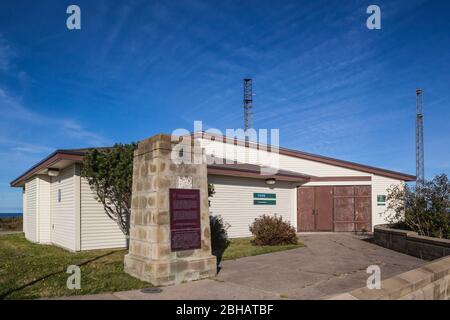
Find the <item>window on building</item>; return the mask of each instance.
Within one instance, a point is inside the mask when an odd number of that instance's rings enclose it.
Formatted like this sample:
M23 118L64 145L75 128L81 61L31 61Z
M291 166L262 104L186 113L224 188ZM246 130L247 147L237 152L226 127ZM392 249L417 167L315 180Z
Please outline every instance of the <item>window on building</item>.
M386 195L377 195L377 204L378 206L382 206L386 205Z
M58 189L58 202L61 202L61 189Z

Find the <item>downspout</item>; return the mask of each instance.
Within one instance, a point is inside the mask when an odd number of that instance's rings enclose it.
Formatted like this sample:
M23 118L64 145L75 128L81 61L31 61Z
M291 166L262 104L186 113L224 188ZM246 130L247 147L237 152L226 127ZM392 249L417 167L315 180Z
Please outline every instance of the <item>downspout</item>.
M78 164L74 164L74 197L75 231L75 251L81 251L81 185L80 168Z

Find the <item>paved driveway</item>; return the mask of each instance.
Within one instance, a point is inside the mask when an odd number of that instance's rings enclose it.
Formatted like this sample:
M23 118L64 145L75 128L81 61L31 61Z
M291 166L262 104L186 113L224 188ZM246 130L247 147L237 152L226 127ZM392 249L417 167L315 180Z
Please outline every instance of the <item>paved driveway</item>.
M161 293L143 293L138 290L91 296L86 296L83 298L102 299L278 299L282 298L299 299L317 299L365 286L368 275L365 269L370 265L379 265L383 279L412 269L426 262L425 261L377 246L357 236L349 234L312 234L299 236L307 246L303 248L222 262L222 269L216 279L210 280L204 280L163 288Z
M363 238L349 234L315 234L300 236L307 247L288 251L253 257L232 261L223 262L223 271L217 276L220 280L270 292L275 293L283 297L298 299L315 299L365 286L368 275L365 271L369 265L379 265L381 269L381 275L383 279L407 271L424 263L424 261L410 256L386 249L363 240Z

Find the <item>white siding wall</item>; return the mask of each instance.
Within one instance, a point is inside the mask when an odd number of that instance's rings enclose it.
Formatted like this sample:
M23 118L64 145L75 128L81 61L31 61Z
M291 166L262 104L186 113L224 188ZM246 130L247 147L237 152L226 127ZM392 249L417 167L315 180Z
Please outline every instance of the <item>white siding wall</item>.
M51 243L73 251L109 248L122 248L126 246L126 239L116 223L109 218L104 211L102 206L95 198L86 180L80 177L80 165L71 165L60 172L58 177L50 177L43 175L36 176L26 183L26 189L23 197L24 213L24 227L26 238L33 242L46 243ZM61 190L61 202L57 201L59 190Z
M102 204L97 201L94 196L94 193L91 189L86 179L81 178L81 250L86 250L106 248L118 248L126 246L126 238L116 223L109 218L105 212Z
M233 155L240 155L241 158L236 158L241 162L246 162L254 164L259 164L271 166L277 168L320 177L327 176L370 176L370 174L363 172L340 167L309 160L283 155L275 155L268 152L231 144L214 141L203 140L202 145L205 149L206 154L212 154L219 158L234 159Z
M52 242L57 245L61 246L70 250L76 250L75 243L75 207L74 184L74 166L72 165L61 171L58 177L52 177L51 190L51 206L52 216L51 220L52 228ZM61 201L58 203L58 190L61 190Z
M262 180L243 178L208 175L208 182L214 184L216 194L211 199L211 203L210 210L213 215L219 215L231 226L228 230L228 234L231 238L252 236L249 230L249 225L258 217L264 214L277 214L283 216L283 219L290 221L295 227L296 207L294 206L295 200L295 187L289 183L277 182L274 188L271 188ZM253 193L276 193L276 205L253 205Z
M378 206L377 201L377 195L387 195L387 190L393 185L399 184L404 185L403 181L388 178L374 175L372 177L372 226L383 224L387 223L386 219L388 215L386 212L387 202L385 206Z
M39 227L38 225L39 235L39 243L51 243L51 216L50 193L50 176L40 175L37 179L39 196L37 209L38 213L38 219Z
M29 240L33 242L38 242L37 235L38 237L37 226L37 177L35 177L30 180L26 182L26 197L27 195L26 204L26 223L27 223L25 236Z
M27 213L26 215L27 207L27 200L26 187L23 188L22 200L23 206L22 205L23 221L23 231L25 234L26 236L27 232Z
M369 176L370 174L359 171L353 170L331 165L313 161L282 155L280 155L280 168L292 171L320 177L323 176Z

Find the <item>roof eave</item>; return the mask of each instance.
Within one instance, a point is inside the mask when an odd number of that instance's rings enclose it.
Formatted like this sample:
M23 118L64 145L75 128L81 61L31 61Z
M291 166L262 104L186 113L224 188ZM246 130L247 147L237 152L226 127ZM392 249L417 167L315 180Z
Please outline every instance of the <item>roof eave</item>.
M207 168L208 175L219 175L237 177L247 178L264 179L268 179L272 178L279 181L294 182L300 182L304 183L309 181L311 177L299 174L299 175L280 173L268 174L264 175L259 171L253 170L249 170L234 168L228 168L221 166L213 166L209 165Z
M83 162L84 152L76 152L64 150L57 150L42 160L10 183L10 187L22 187L26 180L31 177L37 172L50 166L55 164L57 162L63 160L71 160L75 162Z

